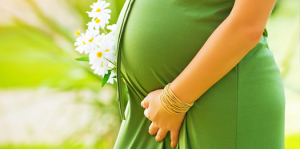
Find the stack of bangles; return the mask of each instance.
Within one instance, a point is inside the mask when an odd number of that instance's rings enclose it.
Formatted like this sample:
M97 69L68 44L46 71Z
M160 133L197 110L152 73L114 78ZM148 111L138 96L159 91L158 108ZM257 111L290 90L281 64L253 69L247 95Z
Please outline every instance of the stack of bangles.
M173 93L169 86L170 84L169 82L164 88L162 91L160 95L160 99L162 106L168 113L172 114L181 115L187 112L189 109L194 103L187 103L177 98Z

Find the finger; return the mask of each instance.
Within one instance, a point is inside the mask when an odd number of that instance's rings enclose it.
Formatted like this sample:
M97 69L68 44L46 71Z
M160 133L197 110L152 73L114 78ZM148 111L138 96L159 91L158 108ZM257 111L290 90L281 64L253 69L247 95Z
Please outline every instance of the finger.
M168 131L169 130L165 129L159 128L159 129L155 138L157 142L162 141L165 137Z
M155 135L159 129L156 125L155 127L155 124L152 122L149 128L149 134L151 135Z
M179 131L177 130L172 130L174 131L170 131L171 137L171 147L174 148L176 147L178 140Z
M149 108L148 108L144 110L144 113L145 117L146 117L150 120L152 121L151 116L149 112Z
M141 103L141 106L145 108L148 108L149 104L149 97L148 99L149 95L150 94L148 94Z
M144 104L144 99L141 103L141 106L144 108L146 108Z

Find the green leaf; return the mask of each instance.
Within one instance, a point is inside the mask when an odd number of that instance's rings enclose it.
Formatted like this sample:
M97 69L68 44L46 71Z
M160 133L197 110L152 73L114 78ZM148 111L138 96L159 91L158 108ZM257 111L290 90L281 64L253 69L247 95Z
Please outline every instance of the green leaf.
M102 87L106 84L110 76L111 72L111 70L108 70L108 73L104 75L102 82Z
M89 57L82 57L80 58L75 58L75 60L80 61L85 61L89 62Z

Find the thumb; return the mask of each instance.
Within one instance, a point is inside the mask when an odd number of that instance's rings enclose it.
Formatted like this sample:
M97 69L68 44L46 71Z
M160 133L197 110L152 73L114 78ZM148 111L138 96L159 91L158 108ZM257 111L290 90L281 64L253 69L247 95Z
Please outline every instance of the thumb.
M148 94L141 103L141 106L145 108L148 108L149 104L149 100L148 97L149 99L149 94Z

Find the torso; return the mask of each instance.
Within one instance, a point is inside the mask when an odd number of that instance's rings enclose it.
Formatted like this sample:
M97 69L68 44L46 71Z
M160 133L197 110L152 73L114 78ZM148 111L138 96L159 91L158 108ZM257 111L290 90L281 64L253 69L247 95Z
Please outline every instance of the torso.
M197 53L211 34L222 22L229 14L233 6L234 2L233 0L202 0L204 1L195 0L135 0L129 13L127 21L124 28L122 40L120 44L122 51L122 73L126 74L125 78L129 81L136 87L140 89L140 93L144 95L155 89L163 87L163 82L171 82L183 70Z

